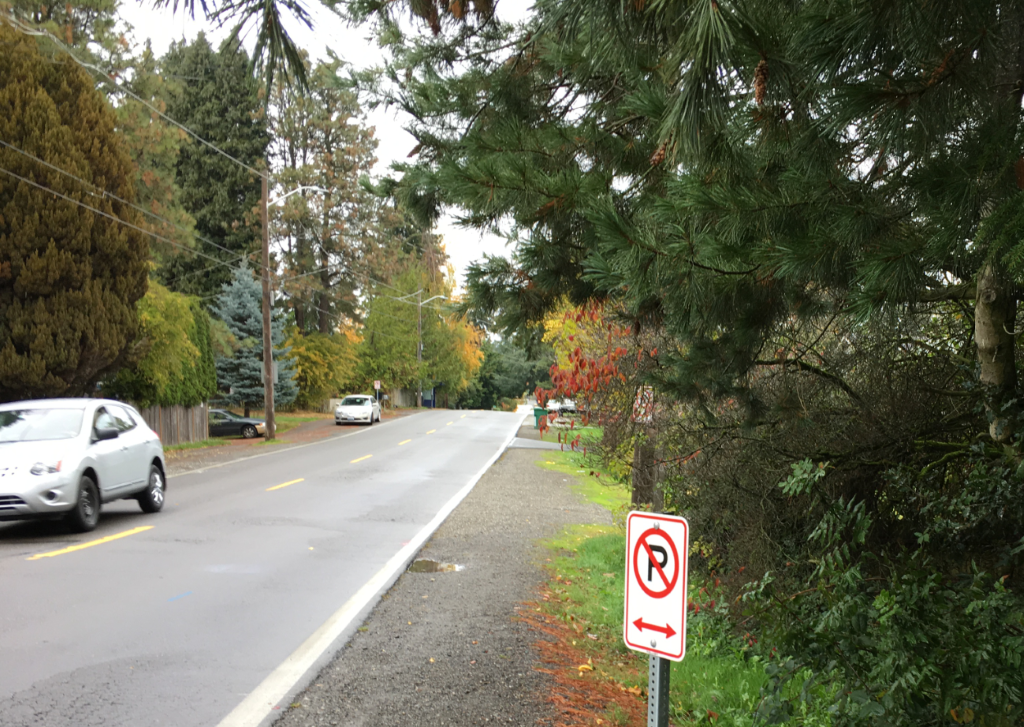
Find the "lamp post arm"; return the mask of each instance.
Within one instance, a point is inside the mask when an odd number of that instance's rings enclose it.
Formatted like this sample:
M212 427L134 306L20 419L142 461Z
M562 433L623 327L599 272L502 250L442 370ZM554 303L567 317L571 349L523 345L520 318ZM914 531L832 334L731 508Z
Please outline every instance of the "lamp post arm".
M311 186L303 185L287 193L268 202L268 206L274 205L284 200L288 197L303 190L309 189L327 193L330 191L318 186Z

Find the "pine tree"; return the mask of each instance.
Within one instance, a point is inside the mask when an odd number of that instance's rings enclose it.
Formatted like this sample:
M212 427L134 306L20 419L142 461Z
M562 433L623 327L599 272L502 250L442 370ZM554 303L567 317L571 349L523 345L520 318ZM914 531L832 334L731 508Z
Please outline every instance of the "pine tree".
M136 203L151 213L142 216L143 226L172 243L153 238L151 244L154 260L158 266L180 255L187 255L194 248L208 255L217 251L195 237L195 221L183 206L181 189L176 178L177 167L181 146L189 142L186 134L157 115L144 104L125 94L119 94L117 100L118 127L135 165ZM142 51L126 61L130 68L130 80L126 83L134 94L158 109L167 111L168 83L162 74L148 42Z
M244 407L247 414L250 408L264 406L263 361L262 293L260 285L248 268L240 267L235 269L231 282L223 284L221 293L211 310L225 323L240 345L232 356L217 358L216 363L218 382L222 390L221 397L230 405ZM290 349L282 346L284 339L284 312L279 310L273 310L271 332L277 371L274 393L275 405L286 405L294 400L298 392L294 379L294 361L288 355Z
M763 641L765 655L792 655L758 705L758 717L782 723L807 705L792 677L826 688L828 720L846 725L872 720L902 727L960 719L961 703L987 724L1020 710L1022 642L1006 639L1020 630L1021 594L1002 574L1021 567L1021 438L1015 321L1024 252L1023 4L983 0L866 2L739 0L604 3L587 0L540 0L526 28L470 22L433 24L442 35L408 41L397 15L410 4L364 2L360 6L384 15L383 29L395 57L382 80L393 82L391 100L410 110L421 147L394 189L428 219L449 204L461 206L468 224L508 229L516 247L513 260L489 259L469 275L473 302L510 329L535 323L562 300L603 302L635 340L658 342L637 352L645 383L657 386L655 424L665 438L666 508L693 516L710 546L707 569L770 575L749 585L743 628ZM629 440L648 447L653 438L629 431L628 411L604 428L611 454ZM970 654L1001 653L981 666ZM743 592L722 580L731 601ZM989 613L988 629L974 614Z
M0 152L0 217L0 401L39 396L78 395L93 391L95 383L118 366L139 331L135 305L147 290L148 241L146 234L118 222L139 226L137 212L115 199L94 194L92 188L7 147ZM0 25L0 139L123 199L133 200L132 164L115 129L116 118L87 73L66 59L54 64L37 52L36 41Z
M363 125L357 97L339 75L344 64L336 58L316 66L310 74L308 92L302 93L278 86L270 108L276 183L287 193L301 186L321 188L300 191L272 209L275 221L272 231L283 251L285 286L299 332L316 332L328 334L335 329L341 316L353 321L357 315L356 291L365 286L364 255L372 229L378 224L377 208L370 192L361 185L361 178L368 174L375 160L373 130Z
M940 12L909 0L883 4L815 2L781 6L770 0L736 3L604 3L539 1L535 19L524 29L469 19L440 25L444 40L391 37L394 59L387 71L393 102L412 110L420 161L405 168L398 195L429 218L449 203L467 209L466 222L484 227L511 220L518 245L512 262L492 258L470 272L469 288L475 301L510 328L534 324L562 298L616 300L635 326L662 328L680 345L681 356L666 352L657 383L682 399L747 398L745 378L773 357L761 355L795 315L885 316L945 300L971 305L980 374L996 443L1010 443L1016 389L1013 279L1022 269L1022 199L1021 124L1018 49L1024 7L992 1L947 3ZM361 4L364 11L380 13L385 31L401 34L396 5Z
M194 141L181 146L176 163L176 184L181 190L181 205L195 220L195 231L230 252L200 243L203 253L221 260L221 265L199 256L179 256L166 260L158 271L161 281L171 289L205 298L217 294L239 260L258 252L261 238L257 212L261 193L260 177L207 146ZM263 166L269 141L265 114L259 91L248 79L246 51L228 44L215 52L203 34L191 43L173 45L161 63L164 74L176 80L176 87L170 90L167 105L168 114L209 142L253 169Z

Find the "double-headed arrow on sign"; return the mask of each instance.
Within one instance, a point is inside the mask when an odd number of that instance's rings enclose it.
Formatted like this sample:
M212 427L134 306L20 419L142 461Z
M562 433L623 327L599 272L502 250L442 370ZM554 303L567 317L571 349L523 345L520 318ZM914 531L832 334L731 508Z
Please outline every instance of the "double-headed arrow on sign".
M670 638L677 633L668 623L666 626L659 626L645 622L642 617L632 623L642 632L646 629L650 631L661 633L667 638Z

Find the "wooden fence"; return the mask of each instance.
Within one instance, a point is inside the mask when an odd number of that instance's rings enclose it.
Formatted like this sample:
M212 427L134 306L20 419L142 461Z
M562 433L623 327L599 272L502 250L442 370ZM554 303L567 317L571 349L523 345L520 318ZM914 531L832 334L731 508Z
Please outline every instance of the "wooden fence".
M155 406L138 410L147 423L159 436L163 445L168 446L209 439L209 411L207 403L192 407L176 406L165 407Z

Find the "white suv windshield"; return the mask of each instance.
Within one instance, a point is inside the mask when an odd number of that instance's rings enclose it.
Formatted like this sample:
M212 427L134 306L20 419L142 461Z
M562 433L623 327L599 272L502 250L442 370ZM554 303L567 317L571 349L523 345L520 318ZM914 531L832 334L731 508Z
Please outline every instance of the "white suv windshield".
M370 404L371 400L367 398L361 397L347 397L341 402L341 406L366 406Z
M56 440L72 438L78 435L81 430L84 412L80 409L24 409L0 411L0 442L15 442Z

